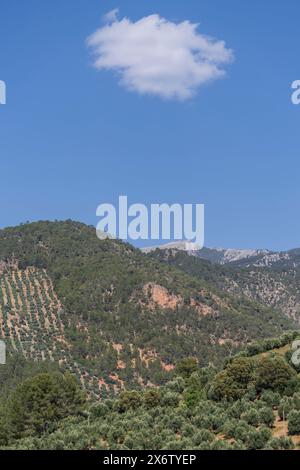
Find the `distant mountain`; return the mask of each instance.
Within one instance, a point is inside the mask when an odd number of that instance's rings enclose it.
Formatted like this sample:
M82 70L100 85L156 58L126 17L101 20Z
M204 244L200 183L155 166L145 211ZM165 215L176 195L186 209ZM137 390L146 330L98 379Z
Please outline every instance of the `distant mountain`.
M231 263L243 261L250 262L255 259L259 259L262 257L267 256L271 253L267 250L260 250L248 249L250 250L242 249L221 249L223 248L216 249L212 249L204 248L194 253L200 258L205 259L223 265Z
M142 248L141 249L142 252L146 253L150 253L156 250L166 250L183 251L187 252L192 255L192 254L196 254L199 250L197 244L187 241L179 241L177 242L173 242L161 245L153 246Z
M176 362L187 355L196 357L200 365L214 364L221 365L227 356L255 339L276 336L285 330L297 328L295 321L257 297L242 295L232 287L225 289L221 270L226 268L188 255L183 251L175 251L180 256L185 255L185 266L178 260L168 263L165 258L168 251L158 250L147 255L128 244L115 240L98 240L94 228L72 221L60 222L41 222L0 230L0 338L5 340L10 351L36 361L50 361L73 372L88 391L102 397L112 395L124 387L134 388L163 383L170 378ZM191 260L207 264L210 272L207 280L197 266L192 269Z
M165 250L184 251L191 255L216 263L221 264L225 264L243 260L252 260L258 258L264 257L272 254L269 250L258 250L234 249L212 248L206 248L198 249L196 244L190 242L182 241L178 241L180 242L175 242L152 247L141 248L144 253L150 253L158 249L161 250Z
M174 252L183 251L192 256L207 260L220 265L233 264L240 267L248 267L252 266L259 267L263 267L294 268L300 265L300 249L296 249L280 252L276 252L265 249L234 249L212 248L206 248L198 249L196 244L190 242L180 241L152 247L141 248L144 253L151 253L156 250L170 250Z

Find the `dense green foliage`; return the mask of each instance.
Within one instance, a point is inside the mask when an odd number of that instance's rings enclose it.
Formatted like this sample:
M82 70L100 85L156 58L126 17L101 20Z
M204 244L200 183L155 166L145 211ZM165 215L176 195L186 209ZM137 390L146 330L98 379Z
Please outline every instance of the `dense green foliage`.
M252 275L247 269L240 271L219 266L181 254L167 258L159 254L145 255L131 246L115 240L98 240L93 227L68 221L64 222L40 222L0 231L0 339L5 338L8 349L8 363L0 368L0 445L5 448L38 449L289 449L296 445L295 438L299 433L300 391L298 373L300 368L292 365L290 344L297 336L297 325L281 311L254 297L247 283ZM286 428L286 433L278 437L274 431L280 421ZM239 289L250 292L250 297L230 290L235 282Z
M224 265L218 265L218 257L222 254L217 250L208 250L204 248L199 255L201 259L196 255L191 256L184 251L168 250L156 250L150 254L151 258L178 268L187 274L199 279L203 279L212 286L230 293L239 298L246 298L256 301L281 312L298 323L300 323L300 260L299 249L288 252L271 255L269 260L264 260L264 254L228 263Z
M254 357L234 357L223 370L218 371L211 367L198 368L192 358L186 358L177 364L174 379L159 388L148 388L143 391L131 390L123 391L117 398L101 401L85 401L72 378L53 372L39 374L23 381L13 388L10 395L2 398L0 410L0 441L3 448L16 449L82 449L124 449L179 450L200 449L224 450L267 449L292 449L298 445L300 434L300 378L284 356L272 352ZM286 427L286 435L276 436L276 428L282 424ZM224 391L222 396L214 392L220 389ZM264 382L260 380L264 371ZM293 379L293 389L289 386ZM297 440L291 440L295 435Z
M225 370L216 375L211 391L211 396L219 400L225 399L228 400L234 400L242 398L246 394L255 391L255 394L258 394L265 390L270 390L281 393L293 391L297 391L299 386L297 374L291 365L288 364L284 358L278 355L273 355L257 359L242 357L238 357L229 363Z
M83 408L85 401L84 395L75 379L68 373L64 375L58 372L45 372L26 379L17 384L15 388L12 388L8 396L2 395L0 403L0 414L1 418L0 431L0 437L2 444L6 444L11 441L25 437L34 436L41 436L46 433L52 432L56 429L59 422L64 418L77 415Z
M63 357L69 369L79 377L87 373L91 379L87 383L91 392L98 393L99 379L105 382L101 390L102 397L112 396L122 381L133 389L149 382L160 385L171 379L173 365L185 356L194 356L202 367L210 363L220 367L226 357L254 339L278 335L283 331L294 327L293 323L278 312L245 298L233 297L219 289L218 283L213 284L208 276L198 276L144 254L131 246L115 240L100 240L96 237L95 228L67 220L66 222L41 222L0 230L0 261L11 263L15 259L21 272L29 267L45 269L63 306L59 313L60 320L64 325L64 334L71 349L53 352L56 360ZM160 286L170 295L180 299L176 307L153 306L144 289L150 283ZM43 337L34 316L26 312L26 320L31 328L38 349L34 354L39 357L50 347L47 336ZM45 292L36 292L32 309L37 308L41 319L43 307L47 309ZM7 322L12 307L10 299L0 298L0 307ZM16 348L30 355L31 347L25 338L23 344L18 345L14 336ZM8 272L3 282L7 290L15 275ZM22 289L15 285L12 294L18 304L18 295L22 296ZM209 314L199 314L199 310L208 310ZM8 339L9 334L6 326L5 334ZM40 294L44 300L45 304L41 303ZM117 352L115 345L121 345Z

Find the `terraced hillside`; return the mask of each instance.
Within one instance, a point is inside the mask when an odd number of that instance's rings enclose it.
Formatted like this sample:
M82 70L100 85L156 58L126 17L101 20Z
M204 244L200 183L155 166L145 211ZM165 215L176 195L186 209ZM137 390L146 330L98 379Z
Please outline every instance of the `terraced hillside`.
M54 291L52 283L44 270L33 268L27 268L24 270L20 270L16 267L11 269L5 269L0 276L0 330L3 337L10 339L13 350L21 352L27 357L37 360L61 360L62 353L69 348L64 336L64 326L61 318L63 313L61 304Z
M120 388L118 383L113 379L109 385L101 378L92 375L85 369L75 362L71 353L72 348L65 335L65 328L68 324L62 305L56 294L51 280L44 269L39 269L32 267L20 270L15 261L7 265L2 262L0 278L0 337L9 342L12 351L20 353L26 358L36 361L50 360L58 363L62 369L68 370L77 376L84 389L93 394L106 397L114 394L115 390Z
M12 351L20 351L25 357L37 360L51 360L75 373L85 388L90 392L102 397L112 396L124 387L136 388L162 384L171 378L176 363L185 356L194 356L201 367L208 364L221 365L225 358L254 339L280 335L285 330L294 328L295 324L279 312L263 305L259 302L230 295L222 290L217 283L208 282L204 276L196 278L192 273L183 273L179 266L173 266L144 254L131 246L115 240L98 240L93 227L71 221L63 222L42 222L0 230L0 284L1 288L0 307L1 337L5 338Z

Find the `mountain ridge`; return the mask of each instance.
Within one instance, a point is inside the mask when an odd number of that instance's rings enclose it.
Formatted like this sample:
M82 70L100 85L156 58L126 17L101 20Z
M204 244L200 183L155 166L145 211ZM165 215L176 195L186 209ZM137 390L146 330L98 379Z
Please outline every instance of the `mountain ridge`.
M266 249L258 249L210 248L204 247L200 249L194 243L187 241L176 241L176 242L141 248L141 251L147 254L151 253L156 250L162 250L185 251L191 256L198 257L219 264L224 265L233 263L240 264L247 267L251 265L256 266L271 266L280 262L292 262L293 258L297 256L297 263L300 263L300 250L299 248L283 251L274 251Z

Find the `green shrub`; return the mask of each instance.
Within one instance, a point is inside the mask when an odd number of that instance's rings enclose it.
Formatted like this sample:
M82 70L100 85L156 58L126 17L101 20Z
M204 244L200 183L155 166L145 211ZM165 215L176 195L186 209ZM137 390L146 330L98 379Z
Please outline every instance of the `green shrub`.
M300 411L296 410L292 410L288 415L288 430L290 435L295 435L300 434Z
M283 397L279 403L278 412L280 419L285 420L286 420L288 415L292 410L294 407L293 399L289 397Z
M120 393L119 398L115 404L115 407L118 412L123 413L127 411L128 410L134 410L138 408L142 405L142 394L136 391L124 391Z
M260 421L260 417L258 411L254 408L250 408L250 409L241 415L241 419L247 422L248 424L257 427Z
M176 375L180 376L185 379L187 379L195 372L199 370L199 366L197 361L196 359L191 357L187 357L178 362L176 365L175 371Z
M192 441L195 446L198 446L205 442L208 443L213 441L215 437L214 438L214 434L209 431L205 429L203 429L198 431L197 431L193 437L192 436Z
M159 406L161 399L161 394L159 390L155 389L150 389L146 391L143 396L143 402L146 408L149 409Z
M167 392L162 396L161 401L162 406L169 407L175 407L178 405L179 401L179 396L177 393L171 392Z
M287 363L283 357L276 355L270 357L264 357L260 359L256 368L256 387L259 392L269 389L275 392L277 391L283 393L285 389L289 384L291 380L296 377L296 373L294 369Z
M59 421L68 416L76 415L82 408L85 400L81 391L74 378L69 374L51 374L45 373L26 380L17 387L9 403L8 416L10 431L13 437L18 438L36 435L40 435L51 430L55 429Z
M259 422L269 427L273 427L275 420L275 416L271 408L265 407L264 407L259 410Z
M269 440L271 438L272 434L269 428L263 428L256 430L252 430L248 433L247 440L247 448L250 450L259 450L263 449Z
M294 449L294 445L291 439L291 438L283 436L280 437L271 439L268 444L268 447L273 450L292 450Z

